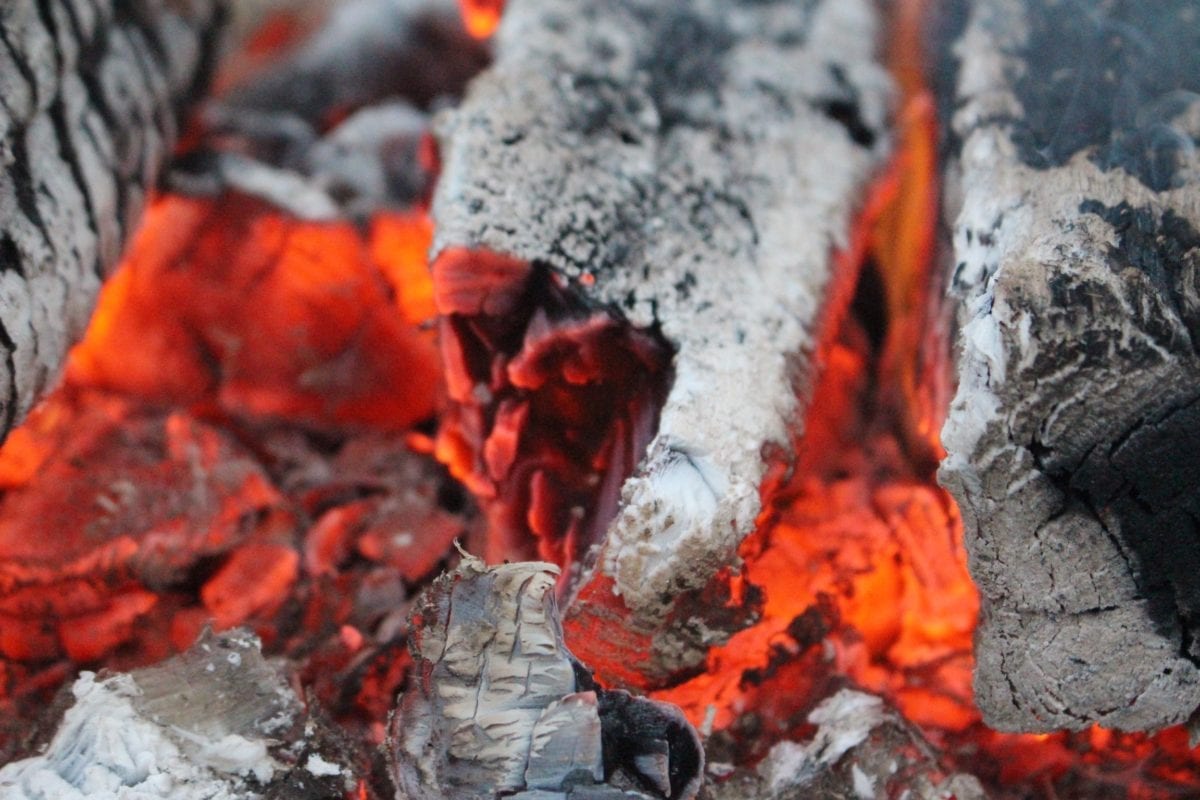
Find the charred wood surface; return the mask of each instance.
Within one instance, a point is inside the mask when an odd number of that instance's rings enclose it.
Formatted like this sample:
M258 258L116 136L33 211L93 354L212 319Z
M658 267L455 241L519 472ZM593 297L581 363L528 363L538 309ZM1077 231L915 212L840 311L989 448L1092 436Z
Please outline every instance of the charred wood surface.
M943 759L919 731L879 697L850 689L842 689L821 702L807 718L817 728L812 738L805 742L786 741L776 744L754 770L739 770L711 784L707 795L713 800L801 800L805 798L825 798L831 800L894 797L907 797L916 800L986 800L987 795L976 777L949 769Z
M412 800L472 800L499 796L538 800L626 800L661 798L689 800L697 795L703 772L703 755L698 735L675 706L598 688L590 674L565 647L554 590L558 570L550 563L522 562L489 568L467 555L458 569L439 578L417 603L412 618L414 682L402 697L391 727L391 748L400 796Z
M68 348L79 338L89 318L101 282L114 264L177 137L179 111L201 88L212 59L223 12L220 0L144 3L15 0L0 10L0 309L0 438L7 434L55 378Z
M811 388L817 332L834 290L830 253L843 245L866 180L884 154L888 79L874 59L877 17L867 2L623 2L583 5L562 0L519 0L508 4L495 43L495 66L474 81L461 107L439 121L443 172L434 199L435 265L452 397L459 407L453 446L468 453L471 486L494 504L511 504L512 541L539 541L539 557L571 562L598 544L578 581L568 624L584 632L600 619L621 619L629 637L607 641L580 636L585 657L605 675L636 683L652 682L697 663L724 626L687 600L708 587L719 570L735 562L738 543L754 528L769 451L786 451L799 403ZM594 471L576 476L529 436L547 423L561 424L571 403L619 428L617 438L565 459ZM538 350L575 353L560 402L514 384L514 360L536 361ZM626 396L592 395L578 389L616 382L614 365L635 365L641 374L662 375ZM496 330L524 305L552 298L552 308L532 315L527 330ZM559 438L573 443L588 435L586 422L565 424ZM658 342L676 350L668 375Z
M947 182L955 252L950 291L958 312L959 386L942 436L948 454L939 474L962 508L972 571L983 598L977 653L976 698L989 723L1004 730L1079 728L1095 722L1122 729L1149 729L1184 721L1200 703L1200 400L1200 139L1200 3L1177 0L1155 4L982 0L969 4L962 29L947 55L956 81L946 106L953 134Z

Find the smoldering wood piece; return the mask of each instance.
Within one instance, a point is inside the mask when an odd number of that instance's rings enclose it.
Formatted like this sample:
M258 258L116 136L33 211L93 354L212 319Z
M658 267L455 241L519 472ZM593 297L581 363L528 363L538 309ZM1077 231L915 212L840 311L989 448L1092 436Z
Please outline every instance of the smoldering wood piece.
M414 684L402 696L390 730L390 752L401 797L416 800L516 797L526 800L616 800L620 798L665 798L683 800L697 796L703 771L703 755L698 735L676 707L596 687L589 673L564 646L554 589L558 569L545 562L519 562L490 568L466 555L459 568L438 578L417 603L411 619Z
M263 659L258 638L242 629L215 635L207 632L190 650L160 664L126 673L109 674L84 672L72 688L76 701L65 713L53 739L42 754L0 767L0 796L8 800L83 800L95 797L131 796L180 800L282 796L312 799L342 795L353 769L332 751L317 752L311 745L317 734L305 729L302 706L283 675Z
M1200 425L1200 161L1200 2L1177 0L1156 4L1082 4L1042 0L976 0L946 56L955 87L947 106L954 138L946 182L955 253L949 292L958 314L958 387L942 437L948 454L939 476L961 507L972 573L984 598L977 648L976 698L989 724L1004 730L1040 731L1097 724L1124 729L1150 729L1185 721L1200 702Z
M68 348L80 337L91 313L101 281L116 262L127 237L138 220L147 193L175 144L179 114L205 83L224 11L221 0L147 4L143 3L14 0L0 10L0 238L0 353L0 439L20 420L57 374Z
M768 449L786 450L799 408L812 383L815 338L834 285L830 253L843 244L867 179L885 152L887 78L875 60L876 11L866 2L663 2L638 0L583 5L562 0L513 0L494 39L495 65L473 82L462 105L437 122L443 171L433 200L435 273L445 324L443 345L459 414L453 446L468 451L472 485L481 495L514 504L512 540L539 541L541 557L578 554L603 541L574 587L593 595L569 608L568 624L585 631L618 619L634 639L580 636L583 657L607 677L648 684L699 662L723 626L686 598L710 584L716 571L736 562L736 547L755 525ZM559 421L544 410L568 407L513 384L506 343L522 342L522 330L494 331L542 296L575 310L559 344L566 350L579 326L609 321L677 348L655 434L655 384L636 397L588 404L597 419L624 402L632 409L617 413L622 434L610 451L567 460L595 471L579 480L536 446L538 431ZM600 363L634 363L648 348L628 342L600 355ZM526 342L547 339L545 315L534 315ZM589 387L585 369L567 379ZM575 442L580 431L569 427L560 439ZM537 508L557 499L562 511Z
M231 90L221 101L231 107L291 115L295 121L319 129L347 112L399 97L426 109L436 101L458 97L467 81L489 63L486 45L472 38L464 27L455 0L350 0L346 2L328 2L329 14L317 32L276 64Z
M203 147L176 162L163 181L171 190L191 196L217 196L231 190L257 197L301 220L326 221L348 218L363 219L388 208L410 208L427 195L433 177L419 157L419 149L429 130L429 117L404 101L389 101L355 112L320 138L306 125L298 124L288 115L229 108L209 109L211 148Z
M807 718L817 727L812 739L803 743L787 741L775 745L754 771L740 771L710 784L707 795L714 800L800 800L804 798L870 798L906 796L916 800L940 800L951 796L960 800L985 800L986 794L976 777L948 769L937 752L903 716L877 696L844 688L820 703Z

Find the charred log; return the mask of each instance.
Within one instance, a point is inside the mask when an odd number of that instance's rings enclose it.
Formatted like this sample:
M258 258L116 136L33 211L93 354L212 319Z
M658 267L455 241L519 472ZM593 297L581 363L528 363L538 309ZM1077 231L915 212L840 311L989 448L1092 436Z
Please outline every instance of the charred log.
M35 2L19 0L0 11L0 70L3 101L0 111L0 199L0 346L5 358L0 374L0 439L7 434L55 378L68 348L82 335L102 281L116 261L178 132L178 115L205 83L224 10L220 0L195 0L185 3Z
M662 4L637 0L597 5L542 0L509 3L494 41L496 65L473 83L462 106L439 123L443 171L435 196L435 281L443 323L443 353L455 408L442 432L442 454L488 503L497 535L490 557L539 557L586 567L574 579L568 625L584 632L599 618L620 618L628 634L608 642L581 635L584 655L605 677L643 685L694 665L727 625L687 602L731 563L759 513L768 452L786 450L799 401L811 390L818 330L836 295L830 253L842 245L865 180L883 155L887 78L874 60L875 12L866 2ZM528 380L527 368L550 356L565 366L565 381ZM622 393L611 389L627 366L650 378ZM566 446L542 440L545 429Z
M959 314L959 387L942 437L948 453L939 475L962 509L972 570L984 599L977 648L976 698L989 723L1004 730L1079 728L1094 722L1123 729L1148 729L1183 722L1200 703L1200 562L1196 545L1200 512L1200 447L1196 411L1200 393L1200 173L1194 147L1200 143L1200 4L1183 0L1156 4L983 0L973 3L962 34L954 45L953 151L948 176L955 256L950 292Z
M410 800L509 797L543 800L645 798L690 799L696 796L703 772L703 755L698 735L676 707L597 687L589 673L564 646L554 589L557 569L549 563L515 563L491 568L467 555L457 570L439 577L414 608L412 640L416 683L403 695L390 732L400 795Z

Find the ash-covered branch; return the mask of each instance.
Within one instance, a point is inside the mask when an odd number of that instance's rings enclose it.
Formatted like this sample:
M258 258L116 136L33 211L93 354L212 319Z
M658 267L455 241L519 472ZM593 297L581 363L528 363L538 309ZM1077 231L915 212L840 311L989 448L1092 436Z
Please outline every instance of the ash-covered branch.
M80 337L91 313L101 281L112 268L175 141L182 109L198 94L208 74L224 10L221 0L155 3L90 2L15 0L0 10L0 359L0 439L20 420L56 376L69 347Z
M616 800L628 798L687 800L696 796L703 772L703 756L698 736L677 708L616 691L602 691L564 645L554 590L558 570L551 563L523 562L489 568L467 555L457 570L439 577L414 608L411 625L415 683L404 693L391 728L391 749L400 796L413 800L461 800L504 796L534 800Z
M685 602L735 560L738 543L753 529L769 450L786 451L801 399L811 390L818 330L834 293L831 253L843 245L866 180L884 153L888 80L875 60L876 11L858 0L803 3L628 0L597 5L551 0L509 2L495 40L495 65L473 83L461 107L439 121L443 172L434 198L435 276L443 324L443 348L455 410L443 432L444 450L487 503L498 541L492 556L537 556L573 564L599 544L576 581L570 624L585 630L601 615L622 616L636 644L579 640L604 675L646 684L697 663L722 626ZM528 370L552 357L561 361L559 379ZM640 385L621 377L626 366L640 374Z
M953 150L948 177L955 257L950 291L959 317L959 386L942 436L948 455L939 474L962 508L972 572L984 598L977 651L976 697L988 723L1005 730L1076 729L1095 722L1124 729L1156 728L1184 721L1200 703L1200 555L1195 545L1200 526L1200 405L1200 165L1195 154L1200 137L1200 2L1182 0L1153 4L1084 4L1043 0L977 0L951 49Z

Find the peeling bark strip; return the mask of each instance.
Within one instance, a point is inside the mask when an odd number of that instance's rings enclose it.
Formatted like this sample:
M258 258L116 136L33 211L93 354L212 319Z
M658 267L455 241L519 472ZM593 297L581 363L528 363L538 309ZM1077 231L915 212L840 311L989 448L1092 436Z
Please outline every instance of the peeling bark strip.
M984 597L977 647L976 698L990 725L1006 730L1078 729L1092 722L1123 729L1151 729L1184 721L1200 703L1200 212L1200 170L1195 155L1200 127L1200 2L1054 2L1050 0L977 0L953 49L957 82L952 124L957 140L946 184L957 188L952 295L959 305L959 387L942 438L948 453L939 476L962 508L972 572Z
M177 112L197 93L207 73L222 15L221 0L144 3L12 0L0 8L0 354L0 440L20 420L56 375L69 347L79 338L90 316L101 281L115 263L177 134Z
M403 695L391 728L390 742L400 796L409 800L475 800L499 796L537 800L628 800L660 798L690 800L698 792L703 773L703 753L698 735L675 706L598 688L587 671L564 646L554 590L558 570L550 563L526 562L488 568L479 560L466 555L458 570L440 576L416 604L411 621L415 684Z
M745 2L632 0L584 4L559 0L517 0L508 4L495 41L495 66L476 79L461 107L440 120L443 171L434 200L436 281L448 319L443 343L462 418L452 444L465 454L474 487L485 497L505 494L489 472L489 454L498 452L505 473L530 474L522 439L550 411L494 404L496 380L508 380L493 355L512 345L487 336L489 319L506 315L538 280L597 317L662 337L678 350L656 433L643 405L624 419L626 455L607 459L591 478L600 551L576 586L601 587L570 623L585 631L601 616L616 616L654 651L581 635L579 645L602 674L652 682L698 662L720 632L714 620L689 619L676 600L709 584L755 525L767 447L786 447L800 396L811 388L816 330L831 288L830 253L844 242L864 182L883 154L888 80L874 59L877 20L872 5L860 0ZM606 365L628 363L646 350L627 344L597 356ZM554 482L525 479L538 516L538 497L555 498ZM561 529L553 536L570 536L571 507L567 503ZM594 386L586 371L567 380Z

